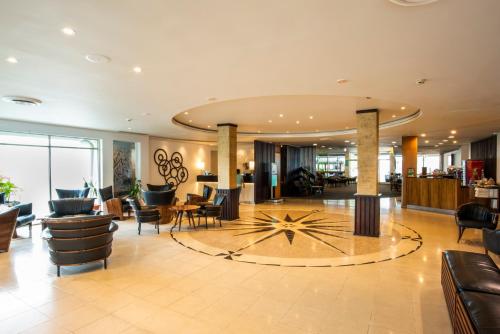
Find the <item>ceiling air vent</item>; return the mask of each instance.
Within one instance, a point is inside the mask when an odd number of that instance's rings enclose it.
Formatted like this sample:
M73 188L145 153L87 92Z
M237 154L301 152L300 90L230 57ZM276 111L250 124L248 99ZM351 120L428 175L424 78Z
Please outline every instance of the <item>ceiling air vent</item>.
M437 1L439 0L388 0L391 2L398 5L405 6L417 6L426 5Z
M17 96L5 96L1 98L3 101L25 106L37 106L41 104L42 102L41 100L29 97Z

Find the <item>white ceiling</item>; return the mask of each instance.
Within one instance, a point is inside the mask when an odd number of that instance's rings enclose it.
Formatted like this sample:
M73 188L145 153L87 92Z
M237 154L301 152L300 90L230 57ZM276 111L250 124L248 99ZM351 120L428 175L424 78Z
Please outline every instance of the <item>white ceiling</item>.
M402 7L385 0L288 0L216 1L120 0L54 1L19 0L0 2L0 95L24 95L41 99L44 103L34 109L0 102L0 118L13 119L118 131L129 131L167 137L206 140L214 139L214 135L188 130L172 123L172 118L183 111L220 101L270 96L358 96L402 103L420 108L424 115L411 123L381 131L381 143L400 142L401 135L414 135L426 131L430 146L448 136L451 129L456 129L458 144L483 137L500 130L500 19L500 0L443 0L421 7ZM88 53L104 54L112 59L108 64L92 64L83 58ZM341 143L346 139L355 139L355 134L326 139L331 143ZM69 25L77 31L74 37L64 36L60 29ZM339 120L353 119L354 110L345 110ZM279 141L310 142L309 138L291 137ZM19 64L11 64L2 60L10 56L17 57ZM420 87L414 83L422 77L429 81ZM133 66L142 66L143 73L134 74ZM336 84L341 77L350 80L345 84ZM235 114L231 121L237 122L242 115ZM222 117L212 123L228 122Z

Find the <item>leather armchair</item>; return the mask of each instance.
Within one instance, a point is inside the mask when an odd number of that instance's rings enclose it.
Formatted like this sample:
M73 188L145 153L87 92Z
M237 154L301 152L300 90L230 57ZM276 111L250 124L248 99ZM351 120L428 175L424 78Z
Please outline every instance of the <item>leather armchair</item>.
M197 210L198 220L198 226L200 223L200 218L205 216L205 224L208 229L208 217L213 217L213 224L215 225L217 218L219 221L219 225L222 226L221 221L222 211L224 203L226 199L226 195L221 195L217 194L214 199L213 205L211 204L207 205Z
M99 190L99 195L102 203L106 212L114 215L116 219L123 220L124 218L124 212L128 212L128 217L130 217L131 208L129 204L126 200L126 198L115 198L114 195L112 186L108 186Z
M82 189L69 190L67 189L56 189L56 192L59 198L59 199L72 198L85 198L89 195L90 188L84 188Z
M49 201L49 208L51 212L48 216L50 218L58 218L66 216L77 215L100 215L102 211L93 210L95 198L67 198L63 199Z
M455 217L456 223L458 227L458 238L457 242L459 242L466 228L470 228L481 229L485 228L495 230L498 223L498 215L490 211L487 207L480 204L471 202L472 203L467 203L460 206L455 213Z
M486 254L490 251L498 255L500 255L500 230L492 230L484 228L483 231L483 242L485 250L485 254Z
M64 218L52 218L45 221L47 228L43 231L42 236L48 243L49 253L51 261L57 266L57 276L60 277L60 267L68 265L79 265L100 260L104 260L104 268L107 269L107 258L111 255L112 249L113 233L118 229L118 225L112 221L113 215L102 215L100 216L88 216Z
M172 186L169 184L161 185L157 185L147 184L147 187L149 191L167 191L172 189Z
M26 204L21 204L14 206L20 209L16 222L16 229L24 226L28 226L29 228L29 237L33 236L32 235L32 223L35 219L36 217L32 212L32 203L24 203ZM14 233L14 237L17 237L17 234L15 230Z
M128 198L127 200L130 204L135 214L136 221L138 224L138 234L141 235L141 227L142 223L154 223L156 231L159 235L159 229L160 213L156 206L141 205L140 201L136 198Z
M202 195L188 193L187 196L186 202L185 204L197 205L201 202L208 202L210 198L213 191L213 187L208 186L204 184Z
M8 252L13 234L15 230L16 222L19 212L19 208L13 208L0 214L0 252Z
M157 206L160 213L160 224L165 224L170 223L174 215L174 211L171 210L171 207L176 204L177 200L175 196L175 190L173 189L168 191L143 191L143 197L146 205L152 206Z

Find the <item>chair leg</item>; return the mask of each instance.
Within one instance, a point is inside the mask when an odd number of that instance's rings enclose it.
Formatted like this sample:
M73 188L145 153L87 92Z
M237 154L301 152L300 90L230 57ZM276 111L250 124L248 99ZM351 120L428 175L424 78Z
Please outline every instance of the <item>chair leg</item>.
M138 222L138 235L142 234L141 233L141 222Z
M60 266L57 266L57 277L60 277Z
M159 221L158 219L156 226L157 230L157 234L160 234L159 225Z
M218 218L219 219L219 223L220 227L222 227L222 223L220 215Z
M205 217L206 229L208 229L208 218L206 215Z
M196 225L200 226L200 215L198 215L198 224Z
M107 267L107 258L104 258L104 268L106 271Z
M32 238L32 223L30 222L28 226L29 228L29 238Z
M457 243L459 243L462 236L465 230L465 227L463 227L459 226L458 237Z

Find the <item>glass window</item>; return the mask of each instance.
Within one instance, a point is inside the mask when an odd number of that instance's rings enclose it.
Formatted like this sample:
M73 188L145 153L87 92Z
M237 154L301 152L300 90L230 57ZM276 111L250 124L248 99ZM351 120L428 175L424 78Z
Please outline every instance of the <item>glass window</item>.
M390 158L389 154L380 154L379 157L379 164L378 168L379 182L386 182L386 176L390 176Z
M440 155L438 154L418 154L417 157L417 174L421 174L422 170L422 167L427 167L427 173L430 174L436 169L440 170Z

